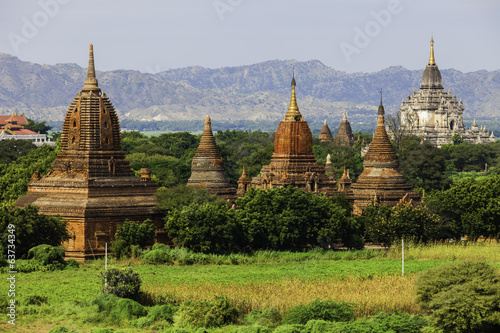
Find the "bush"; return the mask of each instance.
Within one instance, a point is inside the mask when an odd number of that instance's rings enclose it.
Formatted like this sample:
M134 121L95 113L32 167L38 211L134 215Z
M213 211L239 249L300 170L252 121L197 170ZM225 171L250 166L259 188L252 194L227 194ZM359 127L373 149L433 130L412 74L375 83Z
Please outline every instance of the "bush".
M283 320L283 324L300 324L305 325L311 320L321 320L335 322L343 322L355 320L354 310L351 304L344 302L337 302L330 300L322 301L318 299L306 305L299 305L291 308L286 312L286 316Z
M304 330L305 326L306 325L294 324L288 324L277 327L274 331L274 333L300 333Z
M44 244L55 246L59 246L63 241L68 240L69 235L66 228L67 222L58 216L50 216L38 214L39 208L34 206L28 206L24 208L19 208L0 205L0 256L4 256L7 252L8 245L12 243L9 240L9 236L15 235L16 251L16 259L26 258L30 249L39 245Z
M71 329L69 329L63 326L56 326L56 327L52 329L49 333L78 333L78 331Z
M126 220L122 226L118 226L115 238L116 240L111 243L111 251L116 258L120 258L123 256L129 256L138 250L132 251L132 246L138 246L138 248L143 248L154 243L155 237L155 227L152 220L148 219L141 223Z
M101 315L109 319L114 322L120 322L126 320L130 320L145 316L147 315L147 310L140 304L130 299L120 298L114 295L100 295L92 301L92 305L97 305L98 311Z
M21 304L21 305L26 306L30 305L34 305L38 306L44 304L48 304L48 298L44 296L36 295L29 295L22 299Z
M263 326L257 325L253 325L255 326L246 326L240 327L230 332L233 333L272 333L272 331L270 328Z
M159 306L155 306L149 309L147 316L139 318L135 324L135 326L141 327L150 326L153 322L161 320L165 321L170 324L173 324L174 320L173 318L178 309L178 307L170 305L163 305Z
M282 316L280 312L276 308L272 307L262 311L258 310L253 310L245 317L245 322L250 325L260 325L272 328L274 328L280 325L282 320Z
M449 332L498 332L500 328L500 277L494 268L485 263L465 261L447 264L428 270L421 274L417 282L418 301L422 308L430 310L433 324L437 327Z
M115 295L119 297L128 298L134 298L138 296L141 284L141 280L138 273L134 272L130 269L125 269L121 270L112 268L100 274L99 277L101 277L101 292L104 294L111 294ZM107 278L107 287L104 285Z
M59 268L63 268L66 267L67 263L64 259L64 250L58 247L53 246L45 244L42 244L32 248L28 252L28 257L32 258L36 261L40 262L43 266L51 266Z
M192 301L190 300L182 303L176 316L175 322L178 327L219 327L225 325L232 324L237 321L239 314L237 309L224 297L218 297L215 301L211 302L201 301Z
M151 264L156 264L154 265L162 264L173 265L174 263L172 258L169 252L162 250L156 249L154 249L144 254L142 259L144 263Z

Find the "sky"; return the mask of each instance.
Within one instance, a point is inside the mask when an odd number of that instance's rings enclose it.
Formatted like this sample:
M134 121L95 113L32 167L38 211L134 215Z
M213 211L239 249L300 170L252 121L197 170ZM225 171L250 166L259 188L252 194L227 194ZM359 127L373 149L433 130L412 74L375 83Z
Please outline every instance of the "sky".
M83 67L87 67L89 43L93 43L97 70L130 69L153 73L181 67L198 66L213 68L248 65L275 59L305 61L315 59L334 69L347 72L374 72L393 66L402 66L409 69L423 69L428 61L431 35L433 35L436 62L441 69L453 68L465 72L500 69L500 1L494 0L168 0L0 0L0 52L14 55L23 60L42 64L75 63Z

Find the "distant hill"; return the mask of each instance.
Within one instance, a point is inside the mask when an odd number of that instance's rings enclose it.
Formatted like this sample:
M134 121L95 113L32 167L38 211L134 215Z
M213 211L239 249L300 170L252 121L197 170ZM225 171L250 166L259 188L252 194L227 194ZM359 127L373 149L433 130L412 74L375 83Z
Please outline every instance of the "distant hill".
M423 69L414 71L399 67L391 67L374 73L345 73L326 66L316 59L305 62L272 60L252 65L212 69L197 67L180 68L154 74L130 70L120 70L103 72L97 71L99 85L108 95L118 111L121 120L158 121L202 120L209 113L214 121L280 121L289 103L291 74L292 66L295 66L298 104L305 119L315 124L320 124L324 118L334 125L340 121L343 110L347 110L349 119L356 123L366 122L373 123L379 101L379 89L384 88L384 105L390 114L398 109L402 99L414 90L418 90ZM22 61L11 55L0 53L0 113L6 114L15 111L37 120L61 121L73 97L83 86L86 70L74 64L41 65ZM500 116L500 71L480 71L465 73L452 69L441 70L444 85L463 100L466 109L465 118L496 118Z

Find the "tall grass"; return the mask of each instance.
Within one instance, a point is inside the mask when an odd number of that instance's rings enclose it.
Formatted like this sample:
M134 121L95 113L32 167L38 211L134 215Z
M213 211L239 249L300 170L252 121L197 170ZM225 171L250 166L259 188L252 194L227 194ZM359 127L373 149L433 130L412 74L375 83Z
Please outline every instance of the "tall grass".
M394 276L377 276L370 278L361 278L308 280L306 281L297 279L265 282L227 285L207 283L199 284L182 284L168 285L157 283L148 284L142 289L153 297L168 295L170 299L174 298L180 302L186 300L211 300L222 294L248 312L254 309L261 310L271 307L284 311L293 306L308 303L318 298L341 300L358 304L356 311L357 317L375 314L378 311L392 312L396 310L413 314L418 313L419 309L415 299L416 295L413 276L402 277Z

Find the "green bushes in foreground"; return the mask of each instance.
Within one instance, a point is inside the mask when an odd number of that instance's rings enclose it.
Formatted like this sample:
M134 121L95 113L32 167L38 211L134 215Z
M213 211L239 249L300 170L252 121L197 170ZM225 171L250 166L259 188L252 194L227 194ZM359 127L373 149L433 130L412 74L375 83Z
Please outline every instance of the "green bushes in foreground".
M318 299L306 305L300 305L290 308L287 312L283 322L285 324L306 324L312 320L320 320L332 322L344 322L356 320L353 305L345 302L337 302L330 300L320 301L322 300Z
M492 266L482 262L460 261L433 268L422 273L417 282L418 301L423 309L430 310L433 324L447 332L500 332L500 276Z

